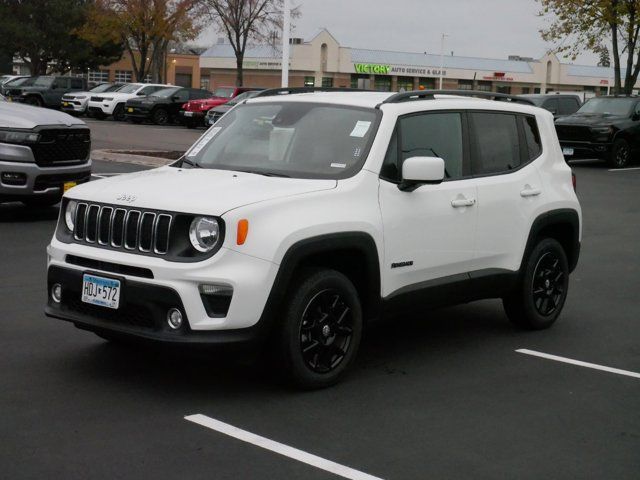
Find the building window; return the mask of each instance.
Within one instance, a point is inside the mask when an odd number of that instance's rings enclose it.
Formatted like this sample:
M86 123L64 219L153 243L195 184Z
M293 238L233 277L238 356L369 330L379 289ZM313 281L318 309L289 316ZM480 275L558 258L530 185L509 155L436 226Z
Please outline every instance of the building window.
M488 81L479 81L477 84L477 89L478 91L482 91L491 92L492 90L492 82Z
M412 91L414 88L414 82L413 77L398 77L397 80L397 87L398 91Z
M200 82L200 89L207 90L208 92L210 84L210 79L207 77L201 77Z
M315 77L311 76L305 76L304 79L304 86L307 87L311 87L315 86Z
M537 87L535 87L534 90L534 94L540 94L541 92L541 88Z
M522 87L522 94L529 94L530 92L530 88L528 87Z
M152 76L151 74L147 74L145 77L143 84L144 83L152 83Z
M371 83L369 75L365 75L351 74L351 82L350 86L354 89L364 89L368 90L371 89Z
M498 86L497 89L497 93L510 94L511 92L511 86Z
M595 92L595 87L591 86L585 86L584 89L585 92Z
M380 91L391 91L391 77L385 76L376 76L375 79L375 90Z
M117 83L128 83L132 81L132 71L128 70L116 70L115 72L115 76L114 81Z
M108 82L109 80L109 71L107 70L94 70L88 72L88 81L90 82L101 83Z
M458 89L463 90L473 90L473 80L458 80Z
M600 94L603 95L607 95L608 93L608 87L600 87Z
M436 86L436 79L432 78L421 78L419 81L419 88L422 89L431 90L435 90Z
M325 88L329 88L333 87L333 80L335 80L331 77L323 77L322 80L322 87Z

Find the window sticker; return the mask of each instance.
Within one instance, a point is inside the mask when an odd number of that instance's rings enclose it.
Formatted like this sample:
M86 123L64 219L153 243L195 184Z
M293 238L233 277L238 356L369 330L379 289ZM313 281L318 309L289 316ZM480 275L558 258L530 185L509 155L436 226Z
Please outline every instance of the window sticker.
M356 158L360 157L361 156L362 150L360 147L355 147L353 156Z
M329 165L333 168L346 168L346 164L342 163L332 163Z
M186 157L194 157L218 134L222 127L213 127L202 137L200 139L191 149L188 153Z
M362 138L365 136L368 131L370 127L371 123L370 121L357 121L356 125L355 126L350 135L351 137Z

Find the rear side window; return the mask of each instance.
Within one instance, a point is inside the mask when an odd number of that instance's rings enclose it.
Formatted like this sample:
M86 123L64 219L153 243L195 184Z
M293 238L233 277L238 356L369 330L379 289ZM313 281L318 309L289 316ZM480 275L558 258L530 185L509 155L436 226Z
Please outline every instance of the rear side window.
M579 104L577 99L569 97L562 97L558 99L559 104L559 108L558 112L562 115L570 115L576 112L579 108Z
M483 175L504 172L520 167L520 145L517 120L517 114L475 112L468 115L474 132L475 144L473 163L473 175Z
M417 156L440 157L445 161L446 179L454 179L463 177L463 148L462 117L460 113L450 113L433 113L413 115L401 118L390 144L381 172L381 177L394 181L401 180L402 163L408 158Z
M524 138L526 142L528 161L531 161L537 158L542 152L542 147L540 135L535 117L531 116L521 116L523 128Z
M163 87L151 86L147 86L140 90L139 94L142 96L143 95L149 95Z
M556 98L552 98L554 99L549 99L544 102L542 106L542 108L543 108L553 113L557 113L559 108L558 103L558 99Z

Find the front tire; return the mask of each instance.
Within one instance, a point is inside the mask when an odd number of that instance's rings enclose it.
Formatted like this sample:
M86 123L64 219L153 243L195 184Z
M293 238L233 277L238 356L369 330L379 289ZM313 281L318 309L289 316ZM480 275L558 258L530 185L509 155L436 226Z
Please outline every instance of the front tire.
M152 122L158 125L164 125L168 124L170 119L169 114L167 110L163 108L158 108L153 112L152 117Z
M523 268L522 277L515 292L503 299L503 306L510 321L519 327L532 330L538 330L548 328L556 321L562 310L567 296L568 289L569 271L566 253L558 241L550 238L546 238L537 243L529 255Z
M631 160L631 149L629 144L626 140L622 139L617 139L614 143L608 159L608 163L611 168L625 168L630 164Z
M62 195L51 195L47 196L28 198L21 200L22 203L28 207L39 208L54 206L60 202L62 198Z
M284 368L291 381L299 387L307 389L323 388L334 384L340 380L356 357L362 335L363 317L357 290L346 276L335 270L313 269L304 272L295 282L296 288L291 291L286 300L283 318L279 334L279 349Z
M36 96L29 96L25 99L25 104L26 102L29 106L30 105L38 107L42 107L44 104L41 98Z
M113 120L118 121L124 121L126 117L125 116L125 108L123 104L118 104L115 108L112 115L113 116Z

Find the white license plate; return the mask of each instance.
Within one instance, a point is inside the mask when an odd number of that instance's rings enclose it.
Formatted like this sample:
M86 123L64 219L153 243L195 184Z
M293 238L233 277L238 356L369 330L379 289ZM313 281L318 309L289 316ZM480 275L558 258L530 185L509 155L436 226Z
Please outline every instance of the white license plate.
M574 154L574 149L572 148L565 147L562 149L563 155L568 156L573 156Z
M193 116L193 112L189 111L185 111L187 112L184 112L184 116L188 117L192 117Z
M121 282L117 280L100 277L89 274L83 274L82 294L81 298L82 302L114 309L118 309L121 289Z

